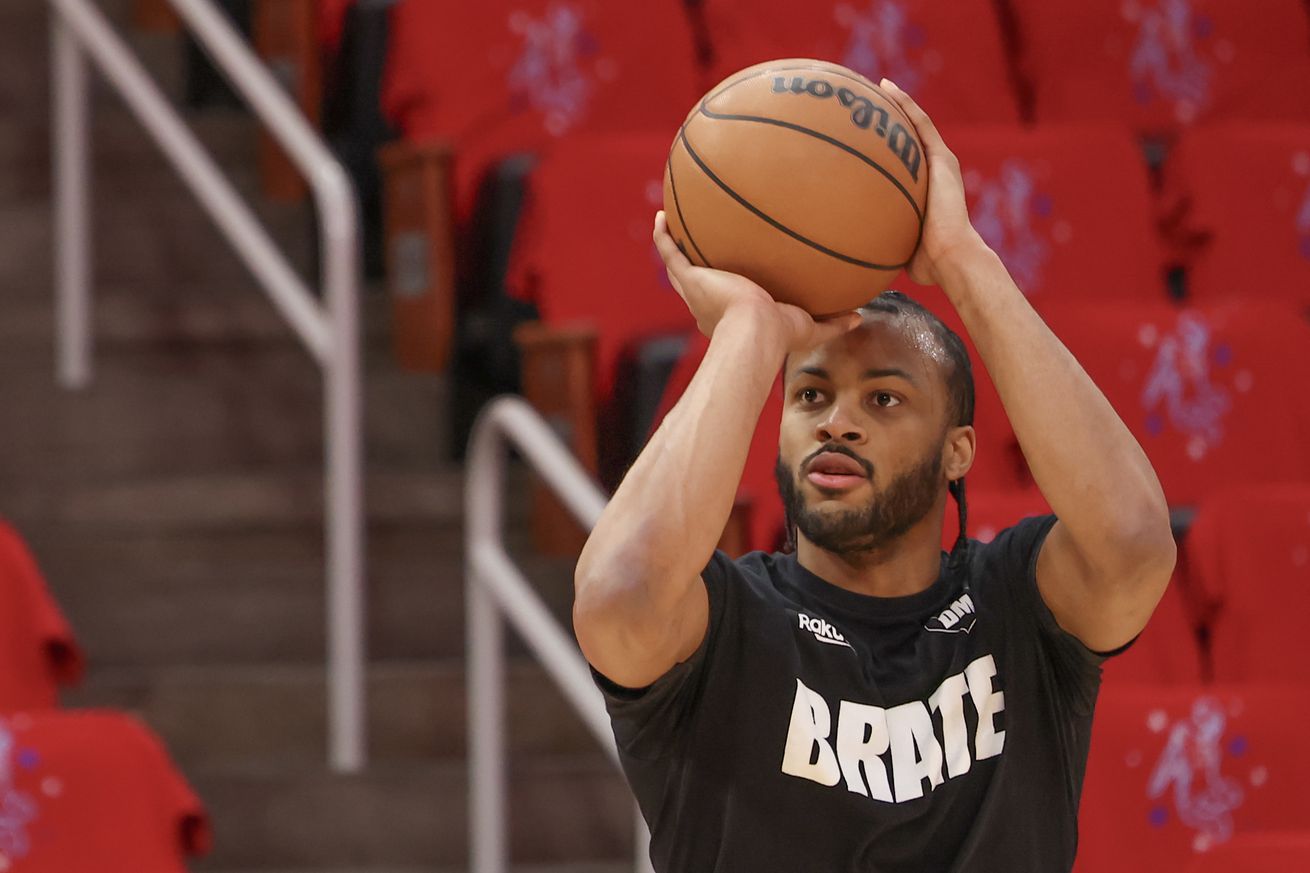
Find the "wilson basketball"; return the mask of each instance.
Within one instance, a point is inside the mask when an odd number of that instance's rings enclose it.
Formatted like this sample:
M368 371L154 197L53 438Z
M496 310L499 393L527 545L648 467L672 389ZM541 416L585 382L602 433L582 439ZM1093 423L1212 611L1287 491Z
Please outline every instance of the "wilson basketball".
M866 78L842 66L817 60L789 59L760 64L737 73L715 87L693 109L675 139L666 168L663 197L671 235L693 263L746 275L776 298L821 316L859 307L883 291L914 254L921 232L927 189L927 166L916 130L891 97Z

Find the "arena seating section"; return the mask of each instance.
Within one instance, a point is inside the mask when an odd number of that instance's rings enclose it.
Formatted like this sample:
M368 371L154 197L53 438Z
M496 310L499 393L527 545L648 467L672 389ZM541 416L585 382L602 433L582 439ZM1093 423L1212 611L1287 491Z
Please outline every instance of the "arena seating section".
M517 338L525 368L520 380L461 369L451 378L525 390L610 487L691 380L707 346L667 281L649 235L673 132L701 92L737 69L776 57L823 57L899 83L933 114L962 162L974 224L1005 261L1032 304L1086 368L1147 452L1164 485L1181 545L1177 575L1143 636L1106 666L1082 804L1079 873L1310 870L1310 749L1303 736L1310 714L1310 482L1310 5L1299 0L1132 0L1108 3L1044 0L728 0L400 0L392 5L380 108L401 138L387 161L390 196L417 204L412 224L390 227L391 288L418 295L447 280L431 335L456 331L455 348ZM57 688L78 678L83 655L16 532L0 525L0 808L31 810L22 870L80 870L94 853L138 852L121 870L178 870L208 842L204 811L151 735L123 714L59 710ZM978 461L969 476L970 535L984 541L1023 516L1047 512L987 371L970 343L977 383ZM784 522L773 479L781 390L773 391L754 438L724 547L734 552L779 546ZM352 0L331 0L306 17L325 57L338 50ZM898 281L964 335L962 322L938 289L921 288ZM516 331L507 312L536 314ZM76 828L86 839L56 841L52 835ZM951 505L943 545L956 535Z
M398 4L386 100L390 116L414 150L440 141L454 150L454 226L469 226L480 184L501 157L523 151L543 156L523 180L525 208L504 220L510 253L503 283L474 291L530 304L540 321L519 329L528 392L595 468L598 445L620 451L620 463L599 464L609 486L685 389L707 348L663 277L649 235L666 148L695 95L740 68L775 57L825 57L900 83L933 114L962 162L974 224L1006 262L1030 301L1091 374L1150 457L1165 487L1182 545L1176 577L1144 635L1106 667L1083 803L1080 873L1310 869L1309 753L1299 734L1310 719L1310 637L1300 627L1310 605L1310 158L1310 11L1301 1L1157 0L1097 4L1040 0L815 0L660 0L615 12L600 2L410 0ZM971 344L978 386L978 460L969 477L970 535L985 541L1024 515L1046 512L994 387ZM731 551L778 547L784 523L773 480L781 389L773 391L752 444L736 508L721 543ZM919 297L959 332L964 326L941 293L902 279L896 286ZM645 394L629 389L632 380L664 386L655 409L615 410ZM526 68L548 83L558 105L522 82ZM651 422L641 434L614 425L619 420ZM955 537L955 513L948 511L944 546Z
M70 628L50 593L29 550L14 529L0 522L0 852L0 869L33 873L67 873L80 870L165 873L186 871L188 857L207 853L211 837L203 805L169 759L159 740L135 717L112 711L59 709L58 687L77 683L82 671L82 654Z

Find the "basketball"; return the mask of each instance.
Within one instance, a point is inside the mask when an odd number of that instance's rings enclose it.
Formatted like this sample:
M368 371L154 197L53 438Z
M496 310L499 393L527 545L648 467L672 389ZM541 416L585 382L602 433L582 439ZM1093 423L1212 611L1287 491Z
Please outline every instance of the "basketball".
M920 237L927 194L927 164L915 127L890 97L870 80L842 66L811 59L784 59L759 64L728 77L700 100L679 130L665 168L664 201L670 233L692 263L738 273L756 282L776 299L822 316L856 308L886 289L913 255Z

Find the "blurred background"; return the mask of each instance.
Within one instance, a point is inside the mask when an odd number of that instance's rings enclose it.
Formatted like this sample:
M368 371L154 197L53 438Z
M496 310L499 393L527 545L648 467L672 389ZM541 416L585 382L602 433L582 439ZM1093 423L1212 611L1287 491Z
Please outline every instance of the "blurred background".
M649 235L672 135L700 94L737 69L773 57L818 57L896 81L927 109L963 163L973 221L1044 318L1084 364L1151 457L1171 503L1181 558L1176 578L1143 638L1106 668L1083 800L1079 872L1310 870L1310 753L1303 736L1310 706L1310 7L1301 0L644 0L7 0L0 8L0 525L0 871L412 872L470 870L471 799L484 803L477 869L629 870L642 847L627 786L604 750L605 722L568 631L572 568L588 518L617 479L692 375L706 346L665 278ZM984 540L1023 516L1047 511L977 355L979 457L969 481L971 535ZM779 545L782 515L772 481L780 400L763 417L722 547L733 553ZM961 328L940 291L897 284ZM478 412L507 392L531 405L502 404L468 449ZM564 485L580 525L532 468Z

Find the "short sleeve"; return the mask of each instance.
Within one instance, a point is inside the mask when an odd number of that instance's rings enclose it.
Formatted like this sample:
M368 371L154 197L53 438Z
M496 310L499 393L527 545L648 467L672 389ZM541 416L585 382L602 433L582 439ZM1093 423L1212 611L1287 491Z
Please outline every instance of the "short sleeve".
M1050 514L1026 518L1000 533L992 542L981 546L981 562L990 584L998 583L1004 587L1010 611L1015 620L1011 625L1015 633L1031 635L1039 649L1053 684L1077 712L1090 713L1099 684L1101 663L1113 653L1095 653L1075 636L1062 629L1041 595L1037 583L1037 563L1041 548L1057 520L1056 516Z
M701 576L708 593L709 611L707 632L700 645L687 660L677 663L650 685L639 689L631 689L617 684L591 666L591 676L603 694L618 748L631 757L652 761L662 756L680 740L699 705L705 678L724 634L731 632L732 623L729 618L730 580L738 571L726 554L716 551Z

